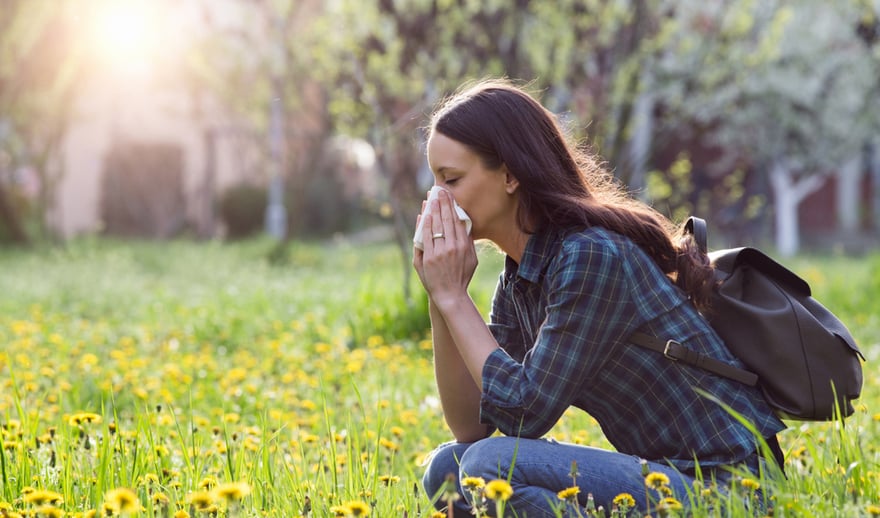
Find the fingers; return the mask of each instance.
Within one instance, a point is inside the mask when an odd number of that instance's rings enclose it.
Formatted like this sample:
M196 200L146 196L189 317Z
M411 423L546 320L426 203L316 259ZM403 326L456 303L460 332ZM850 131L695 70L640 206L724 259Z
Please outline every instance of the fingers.
M458 220L452 195L447 190L441 190L435 199L428 202L423 202L423 208L420 218L424 220L422 234L425 252L432 252L436 249L449 249L459 245L457 242L461 236L467 238L467 233L462 230L464 224Z
M457 219L451 194L444 190L438 194L438 199L440 207L440 215L442 222L443 231L446 239L451 241L456 239L456 226L455 224Z
M426 220L426 229L430 229L430 235L425 237L426 241L429 238L432 243L432 248L435 248L443 244L446 237L446 230L442 214L442 208L438 199L430 203L429 212L430 220ZM427 226L429 222L431 226Z

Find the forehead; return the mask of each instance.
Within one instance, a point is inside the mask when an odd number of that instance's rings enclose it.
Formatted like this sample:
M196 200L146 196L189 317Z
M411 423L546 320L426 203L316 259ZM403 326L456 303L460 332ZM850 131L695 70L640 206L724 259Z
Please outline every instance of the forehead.
M429 139L427 147L427 152L429 164L434 171L437 172L444 168L465 169L470 167L480 160L478 155L472 151L466 146L460 142L439 133L434 132Z

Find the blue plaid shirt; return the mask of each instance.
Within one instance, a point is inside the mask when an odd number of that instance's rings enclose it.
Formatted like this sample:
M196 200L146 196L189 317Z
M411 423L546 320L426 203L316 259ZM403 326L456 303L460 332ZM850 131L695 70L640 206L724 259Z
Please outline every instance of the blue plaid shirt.
M539 437L550 430L569 406L580 408L595 418L616 450L650 460L666 460L681 470L692 470L696 457L703 468L739 462L755 452L757 442L751 433L723 408L693 389L711 394L753 423L761 434L768 438L784 428L757 389L664 358L661 354L627 343L627 337L636 330L670 339L722 361L742 367L686 297L638 246L620 235L595 226L581 231L550 231L531 236L519 265L508 257L492 303L490 328L501 347L489 356L483 369L481 421L510 436Z

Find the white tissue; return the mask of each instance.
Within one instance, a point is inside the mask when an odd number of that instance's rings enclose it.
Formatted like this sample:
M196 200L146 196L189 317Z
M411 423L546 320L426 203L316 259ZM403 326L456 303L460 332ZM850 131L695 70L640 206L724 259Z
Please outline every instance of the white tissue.
M455 210L458 218L466 223L466 230L469 235L471 231L472 223L470 218L464 210L453 200ZM423 238L422 236L424 219L421 218L415 232L413 240L414 246L423 251ZM433 200L437 198L439 192L445 188L434 185L431 189L428 195L427 201L428 205Z

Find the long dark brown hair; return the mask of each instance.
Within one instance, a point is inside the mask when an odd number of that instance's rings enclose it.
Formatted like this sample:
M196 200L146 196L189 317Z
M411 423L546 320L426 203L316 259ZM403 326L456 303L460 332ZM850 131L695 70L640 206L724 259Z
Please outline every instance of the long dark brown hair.
M706 311L713 286L712 268L706 255L701 253L691 236L675 230L671 221L646 204L630 196L594 156L586 150L572 144L562 129L556 116L523 89L509 81L495 79L467 85L443 102L432 117L430 131L440 133L463 144L480 156L485 167L498 170L503 164L520 183L519 195L518 224L524 232L532 233L543 227L600 226L626 236L642 248L669 277L688 294L699 309Z

